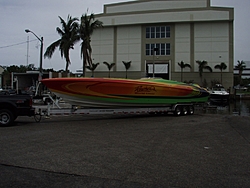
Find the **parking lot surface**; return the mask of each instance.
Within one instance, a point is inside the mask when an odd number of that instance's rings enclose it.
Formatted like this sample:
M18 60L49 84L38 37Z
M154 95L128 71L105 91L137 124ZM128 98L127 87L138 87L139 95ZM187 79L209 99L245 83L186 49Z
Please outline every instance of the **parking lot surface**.
M40 123L36 123L31 117L19 117L14 125L10 127L0 127L0 187L250 187L250 117L212 114L196 114L191 116L183 116L177 117L170 115L166 116L160 115L124 115L52 116L48 119L43 118Z

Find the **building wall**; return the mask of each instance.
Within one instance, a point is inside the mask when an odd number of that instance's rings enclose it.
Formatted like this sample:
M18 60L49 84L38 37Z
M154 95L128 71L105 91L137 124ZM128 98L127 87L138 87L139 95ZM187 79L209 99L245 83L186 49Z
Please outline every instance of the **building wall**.
M175 57L174 70L176 72L180 72L181 70L180 65L179 67L178 62L184 61L182 62L186 63L191 64L191 36L191 28L190 23L181 23L179 24L175 24ZM185 69L182 71L186 72L190 72L192 70L188 69Z
M132 2L128 2L111 4L106 6L104 6L104 9L105 13L116 13L127 12L129 9L129 12L147 11L151 11L153 6L153 9L158 11L163 10L167 10L185 8L196 8L207 7L207 0L181 0L175 1L177 0L168 1L166 4L166 1L144 1L141 0L140 2L136 1ZM143 5L142 4L143 1Z
M106 28L102 28L97 30L96 29L91 39L91 43L93 54L92 52L93 63L100 63L98 67L97 66L96 71L107 71L107 67L102 63L105 61L109 63L111 63L115 62L114 59L114 38L115 34L114 32L114 28L110 27Z
M123 77L125 72L125 68L121 61L132 61L131 68L127 71L130 73L129 78L139 78L147 75L146 72L148 64L152 63L163 64L168 64L169 70L168 79L171 79L180 81L180 76L181 70L177 63L182 61L191 65L193 69L184 69L183 79L187 81L192 80L200 85L200 81L197 60L203 60L207 61L209 66L213 69L213 73L204 71L203 76L209 85L212 80L220 80L220 70L214 69L214 66L223 62L227 64L227 69L223 71L223 75L225 82L224 84L226 88L233 86L233 20L234 14L232 8L222 8L210 7L210 0L199 0L157 1L144 0L113 4L104 6L104 14L97 15L97 19L103 22L104 28L95 31L92 39L93 57L95 62L101 62L95 72L95 76L103 76L107 74L107 67L101 63L104 61L117 63L115 67L111 72L112 77ZM146 28L150 26L170 26L170 38L146 38ZM170 47L171 53L167 55L146 55L146 44L151 44L153 43L170 43Z
M209 66L213 67L217 64L224 62L228 65L229 63L229 27L228 23L222 22L214 23L199 23L195 24L194 31L194 38L195 56L195 60L205 60L209 62ZM198 66L195 66L195 71L198 71ZM226 72L230 71L229 70L229 65L228 68L224 71ZM218 72L216 69L213 71Z
M141 37L142 39L141 32L141 27L140 25L138 26L122 26L117 28L117 42L116 46L117 50L117 56L116 60L117 64L116 69L118 71L124 71L124 66L122 62L122 61L129 62L127 61L132 61L129 71L141 71Z
M178 10L166 12L162 12L160 11L143 13L139 12L135 14L121 14L113 15L115 14L108 15L102 14L104 15L97 15L97 18L101 20L105 26L115 26L128 25L149 24L162 23L166 23L166 21L169 23L185 22L189 22L216 21L227 20L231 19L232 13L231 15L229 10L225 9L220 8L222 9L215 10L211 9L197 10L188 10L182 11L178 9Z

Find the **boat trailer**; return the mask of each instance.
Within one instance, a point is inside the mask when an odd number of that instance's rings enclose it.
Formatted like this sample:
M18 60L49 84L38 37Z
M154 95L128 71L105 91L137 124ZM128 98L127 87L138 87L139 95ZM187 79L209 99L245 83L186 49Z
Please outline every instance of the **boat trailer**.
M44 116L47 117L55 115L55 116L64 115L98 115L127 114L165 114L172 113L176 116L187 115L193 115L194 113L194 104L178 104L160 107L137 107L131 108L133 107L123 108L83 108L80 106L62 107L57 103L52 103L54 104L50 104L41 106L36 106L35 119L38 123L42 119L40 118Z

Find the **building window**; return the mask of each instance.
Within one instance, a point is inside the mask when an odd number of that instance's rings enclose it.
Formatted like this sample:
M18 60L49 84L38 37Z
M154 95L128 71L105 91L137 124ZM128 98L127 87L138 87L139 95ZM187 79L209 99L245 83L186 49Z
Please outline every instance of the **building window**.
M170 43L157 43L155 44L146 44L146 54L147 56L151 56L154 55L154 48L157 48L158 49L155 54L156 55L165 56L163 55L167 56L165 55L170 55Z
M170 38L170 26L157 26L155 27L146 27L146 38Z
M167 43L166 46L166 52L165 50L166 54L164 55L170 55L170 43Z
M151 27L150 36L150 38L155 38L155 27Z
M160 33L160 27L156 27L156 38L160 38L161 34L160 36L161 31Z
M150 38L150 27L147 27L146 30L146 38Z

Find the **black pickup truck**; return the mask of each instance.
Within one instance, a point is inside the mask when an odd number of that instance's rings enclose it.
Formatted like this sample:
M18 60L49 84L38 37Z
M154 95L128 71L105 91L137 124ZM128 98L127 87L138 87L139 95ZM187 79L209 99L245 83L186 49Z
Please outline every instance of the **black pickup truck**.
M0 91L0 126L7 126L11 125L18 116L34 116L35 112L35 108L33 107L32 106L32 96L28 95L21 95L17 94L11 95L7 92Z

